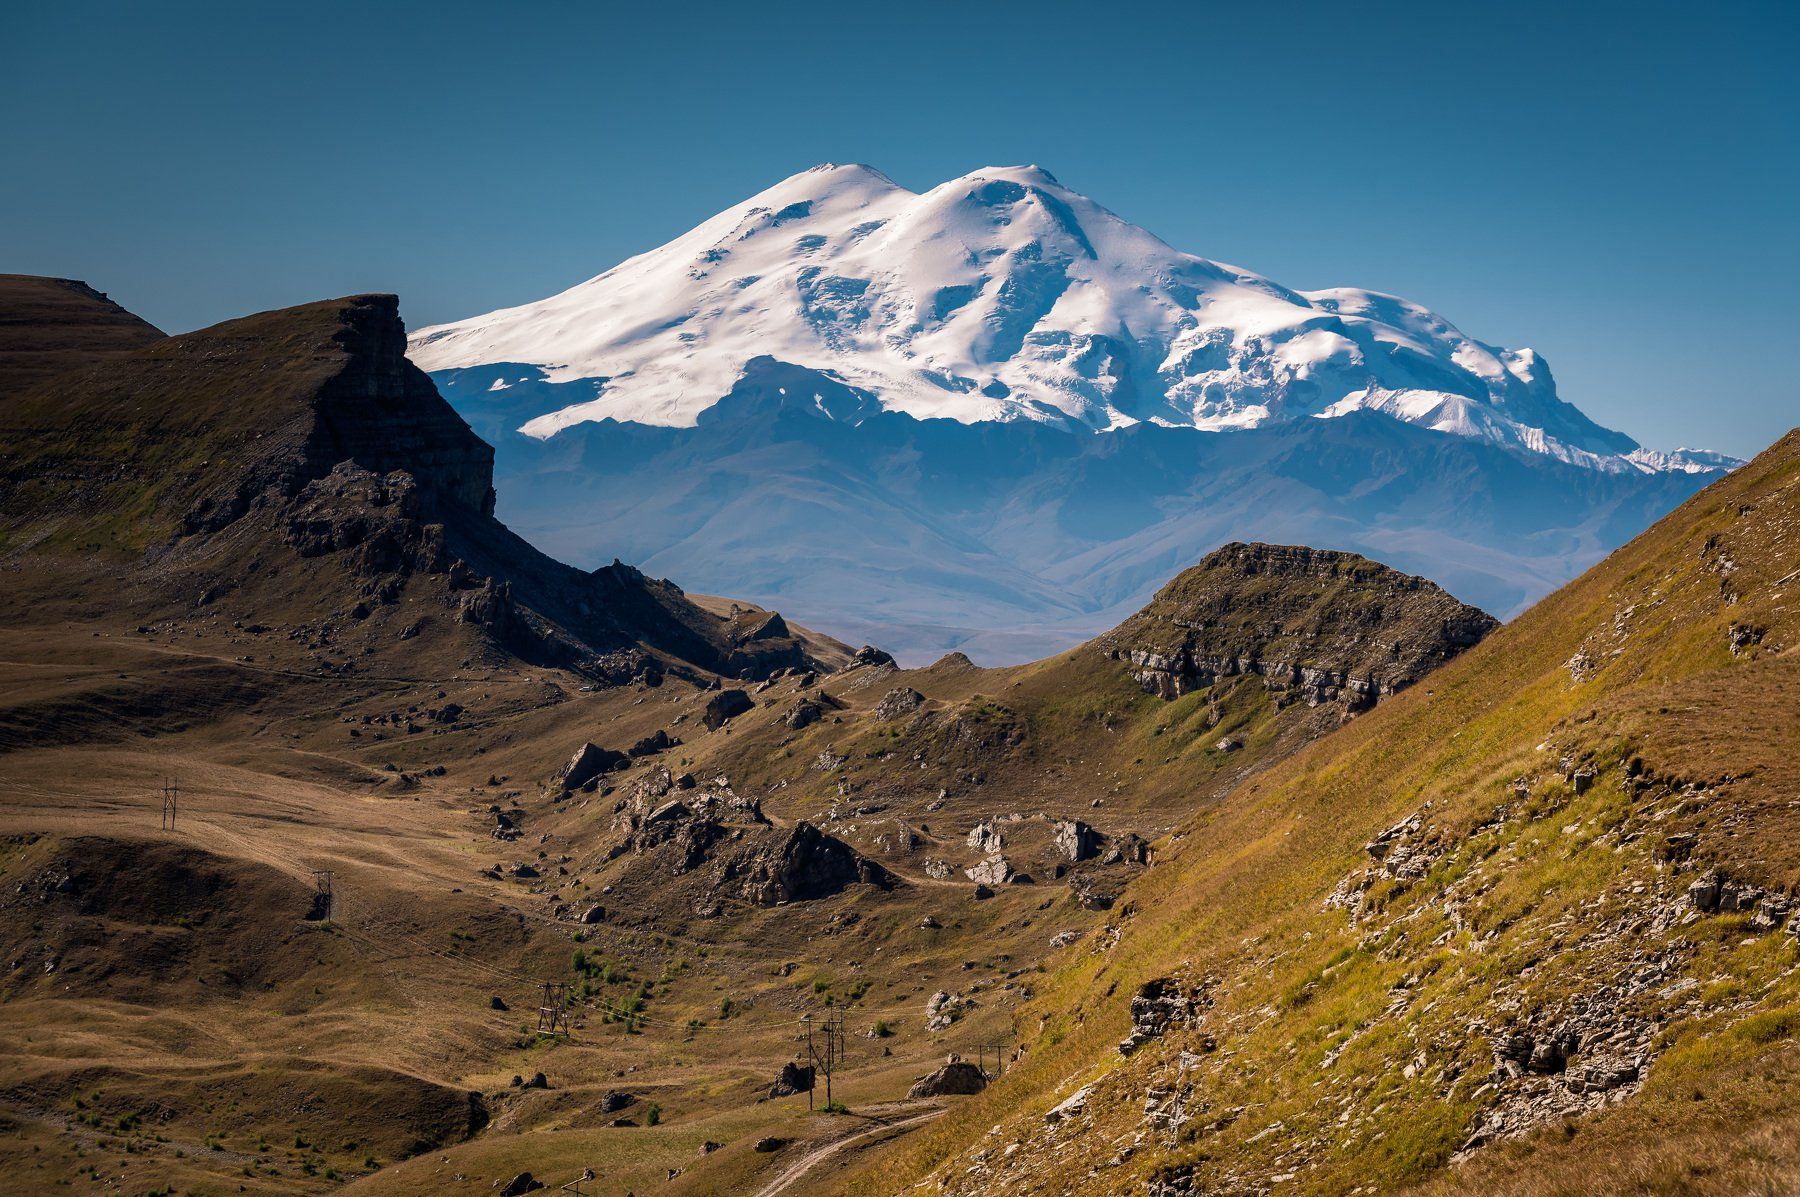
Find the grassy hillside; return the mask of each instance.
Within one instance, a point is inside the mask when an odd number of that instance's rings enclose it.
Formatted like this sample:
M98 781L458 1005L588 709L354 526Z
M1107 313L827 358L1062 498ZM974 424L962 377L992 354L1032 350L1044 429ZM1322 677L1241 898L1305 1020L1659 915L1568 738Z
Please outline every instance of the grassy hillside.
M1017 1020L1026 1054L1006 1079L841 1188L899 1192L922 1180L941 1192L1355 1192L1428 1184L1493 1192L1758 1191L1795 1183L1800 979L1782 900L1800 881L1800 657L1800 434L1791 434L1744 469L1702 493L1614 556L1418 686L1245 785L1171 836L1159 863L1128 891L1131 912L1088 940ZM1129 1001L1145 981L1174 976L1200 993L1198 1026L1176 1027L1127 1058L1115 1046L1130 1028ZM1718 870L1752 910L1696 909L1688 889ZM1089 1084L1084 1112L1049 1122L1045 1111ZM1510 1070L1500 1058L1523 1043L1526 1067ZM1597 1175L1592 1163L1602 1149L1622 1168Z

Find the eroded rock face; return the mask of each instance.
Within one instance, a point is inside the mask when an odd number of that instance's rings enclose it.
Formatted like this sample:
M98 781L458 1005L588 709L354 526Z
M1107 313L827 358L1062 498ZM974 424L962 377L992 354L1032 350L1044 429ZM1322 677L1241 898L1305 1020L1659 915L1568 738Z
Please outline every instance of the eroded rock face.
M1212 1003L1203 986L1187 982L1175 977L1163 977L1146 982L1134 996L1130 1004L1132 1031L1119 1045L1120 1054L1130 1055L1151 1041L1160 1038L1172 1030L1191 1029L1199 1026L1206 1010Z
M1316 705L1337 701L1352 709L1363 708L1407 685L1481 639L1498 624L1489 615L1459 602L1430 581L1401 573L1356 555L1294 546L1231 544L1217 550L1161 590L1147 607L1096 643L1107 656L1127 664L1144 689L1169 700L1222 679L1253 674L1284 699Z

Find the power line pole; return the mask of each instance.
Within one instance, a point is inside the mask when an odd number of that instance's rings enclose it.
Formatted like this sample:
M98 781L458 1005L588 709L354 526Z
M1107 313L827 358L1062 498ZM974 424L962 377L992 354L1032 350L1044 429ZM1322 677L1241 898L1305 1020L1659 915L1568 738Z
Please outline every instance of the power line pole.
M815 1070L824 1074L826 1086L827 1110L833 1106L832 1075L846 1053L844 1021L842 1012L827 1014L822 1025L816 1027L811 1013L802 1017L802 1037ZM809 1109L812 1109L812 1097L809 1089Z
M171 831L175 829L179 791L178 780L171 778L166 778L161 791L162 802L161 829Z
M334 909L333 873L329 870L312 870L316 887L315 908L324 922L332 922Z
M568 1012L568 997L569 987L567 983L543 982L537 1029L538 1034L554 1037L559 1035L572 1036Z

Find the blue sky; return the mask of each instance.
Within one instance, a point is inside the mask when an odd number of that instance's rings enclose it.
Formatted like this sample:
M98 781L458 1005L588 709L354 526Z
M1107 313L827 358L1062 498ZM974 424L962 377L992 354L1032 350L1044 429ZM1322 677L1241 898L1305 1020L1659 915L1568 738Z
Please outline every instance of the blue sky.
M721 208L818 161L866 161L916 190L984 165L1032 161L1178 247L1250 268L1301 289L1351 284L1425 302L1481 340L1544 352L1567 400L1652 446L1699 445L1750 455L1800 420L1796 321L1784 296L1800 271L1800 6L1793 4L918 4L873 6L773 2L749 4L7 4L0 13L0 269L82 277L171 332L330 294L397 290L413 326L543 297L681 232Z

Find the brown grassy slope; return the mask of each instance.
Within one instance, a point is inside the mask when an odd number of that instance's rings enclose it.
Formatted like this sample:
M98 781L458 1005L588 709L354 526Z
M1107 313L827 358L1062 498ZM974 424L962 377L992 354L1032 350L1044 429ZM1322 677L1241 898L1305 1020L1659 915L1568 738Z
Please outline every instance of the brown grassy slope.
M1009 1079L883 1161L882 1192L934 1175L946 1191L1132 1192L1157 1177L1202 1189L1256 1187L1281 1177L1297 1191L1385 1190L1432 1176L1472 1134L1531 1087L1493 1081L1492 1049L1505 1030L1558 1025L1586 998L1614 1007L1622 1025L1650 1034L1645 1091L1575 1125L1619 1126L1654 1171L1656 1125L1627 1122L1697 1076L1735 1093L1794 1092L1796 1079L1776 1055L1760 1070L1753 1062L1794 1033L1786 1019L1796 1000L1792 936L1744 936L1747 915L1688 918L1683 893L1701 868L1717 865L1744 883L1791 888L1799 881L1795 645L1800 642L1800 436L1797 432L1428 680L1247 785L1188 825L1130 895L1138 912L1057 976L1020 1024L1031 1052ZM1143 980L1173 972L1214 982L1205 1035L1177 1034L1123 1062L1112 1045L1127 1029L1126 1001ZM1357 924L1323 901L1370 861L1363 842L1415 812L1431 869L1423 879L1376 882ZM1147 1135L1142 1105L1154 1085L1186 1091L1195 1111L1178 1135ZM1086 1080L1098 1082L1086 1117L1047 1127L1042 1111ZM1693 1185L1729 1192L1753 1183L1759 1163ZM1698 837L1687 863L1665 859L1669 835ZM1671 984L1632 990L1660 968ZM1715 1156L1734 1158L1730 1140L1710 1139Z
M0 400L55 374L88 365L101 357L151 344L164 334L80 281L0 273Z

